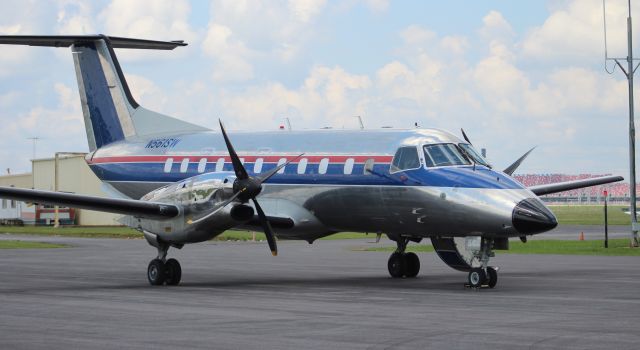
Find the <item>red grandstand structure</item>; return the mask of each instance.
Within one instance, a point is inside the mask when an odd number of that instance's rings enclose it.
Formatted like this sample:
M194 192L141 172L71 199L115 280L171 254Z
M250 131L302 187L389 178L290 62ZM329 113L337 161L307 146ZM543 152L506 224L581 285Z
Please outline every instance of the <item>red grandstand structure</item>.
M601 202L604 198L604 192L606 189L610 201L619 202L629 202L630 198L629 193L629 183L623 182L622 182L573 190L547 195L540 197L546 202L569 203L578 203ZM612 174L580 174L576 175L560 174L517 174L513 176L526 187L530 186L585 179L609 175ZM636 186L636 193L638 193L640 186Z

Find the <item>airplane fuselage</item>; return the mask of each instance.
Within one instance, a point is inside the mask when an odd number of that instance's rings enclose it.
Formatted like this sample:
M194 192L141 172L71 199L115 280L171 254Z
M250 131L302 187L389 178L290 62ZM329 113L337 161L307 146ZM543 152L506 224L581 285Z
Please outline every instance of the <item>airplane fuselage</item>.
M509 237L523 235L513 225L513 211L518 202L536 196L508 175L479 164L447 166L427 166L423 146L439 144L467 144L450 133L434 129L330 130L307 131L243 132L230 134L248 171L254 175L274 168L280 162L305 153L264 184L260 197L268 215L286 214L296 223L291 229L276 229L280 236L309 240L340 231L368 232L407 235L415 237L446 236L482 236ZM159 135L114 143L103 147L88 155L87 162L98 177L124 194L136 199L155 189L203 174L233 171L231 162L220 134L215 131L173 135ZM392 163L397 150L404 147L416 147L420 163L410 169L392 169ZM209 231L209 235L201 232L187 241L205 240L218 233Z

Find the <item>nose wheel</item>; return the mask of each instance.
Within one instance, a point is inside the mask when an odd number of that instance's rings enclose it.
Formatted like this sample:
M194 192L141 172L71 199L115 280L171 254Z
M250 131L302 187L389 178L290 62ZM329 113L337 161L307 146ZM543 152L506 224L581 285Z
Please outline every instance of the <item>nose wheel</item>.
M486 270L481 268L475 268L470 271L468 275L468 286L472 288L480 288L484 286L488 286L489 288L493 288L496 286L498 277L497 274L497 268L493 267L487 267Z

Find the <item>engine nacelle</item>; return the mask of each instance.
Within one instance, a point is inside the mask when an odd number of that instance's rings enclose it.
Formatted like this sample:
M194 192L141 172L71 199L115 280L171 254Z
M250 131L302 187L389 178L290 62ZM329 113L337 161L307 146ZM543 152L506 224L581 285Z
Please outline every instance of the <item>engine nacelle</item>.
M245 222L250 220L253 219L254 215L254 210L252 207L242 204L238 204L240 205L236 205L231 209L230 214L230 216L235 220L241 222Z

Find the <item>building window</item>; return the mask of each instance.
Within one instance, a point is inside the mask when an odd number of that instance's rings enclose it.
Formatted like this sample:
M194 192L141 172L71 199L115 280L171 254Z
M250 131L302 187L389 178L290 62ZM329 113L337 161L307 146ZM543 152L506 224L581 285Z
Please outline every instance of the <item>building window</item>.
M366 160L363 170L363 174L366 175L370 175L373 170L375 164L375 160L371 158Z
M329 163L329 159L327 158L322 158L319 164L319 174L326 174L328 167Z
M222 172L224 170L225 160L224 158L219 158L216 163L215 171L218 172Z
M278 160L277 166L279 166L286 163L287 161L287 159L286 158L282 158ZM282 168L276 173L280 174L284 174L286 166Z
M11 200L11 208L16 208L16 202L15 200Z
M7 208L7 201L6 199L2 199L2 208L5 209Z
M201 158L198 164L198 166L197 170L199 173L203 173L205 170L207 163L207 159L205 158Z
M185 174L188 168L189 162L189 158L183 158L183 159L180 166L180 172Z
M354 159L352 158L348 158L345 163L344 168L344 174L351 174L353 170L354 164Z
M171 170L173 163L173 158L167 158L167 159L164 165L164 172L167 173L171 172Z
M262 171L263 162L263 158L257 158L254 164L254 173L257 174L261 173Z
M303 174L305 173L308 161L308 159L307 158L303 158L298 162L297 173L299 174Z

